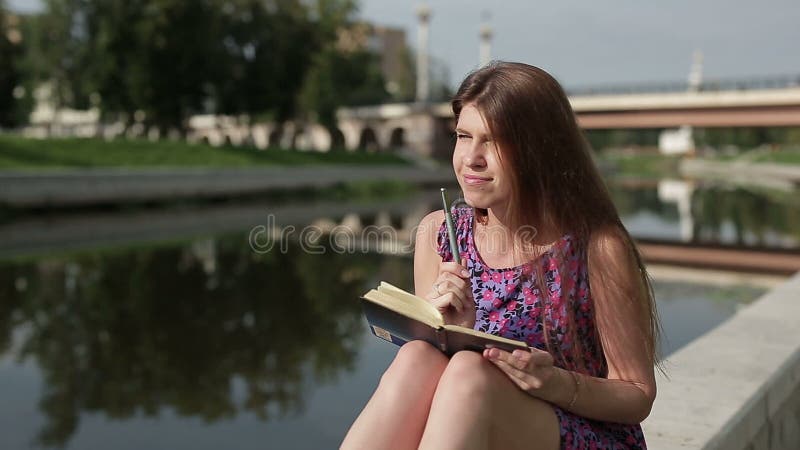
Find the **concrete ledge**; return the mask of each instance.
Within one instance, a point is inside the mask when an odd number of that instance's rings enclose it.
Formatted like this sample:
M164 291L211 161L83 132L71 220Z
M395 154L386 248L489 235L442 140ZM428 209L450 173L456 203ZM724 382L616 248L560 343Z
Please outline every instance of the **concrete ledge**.
M651 414L643 425L649 448L655 450L682 449L737 450L800 449L800 357L800 272L786 282L777 287L715 329L697 339L668 358L666 365L669 379L659 375L658 383L659 393Z

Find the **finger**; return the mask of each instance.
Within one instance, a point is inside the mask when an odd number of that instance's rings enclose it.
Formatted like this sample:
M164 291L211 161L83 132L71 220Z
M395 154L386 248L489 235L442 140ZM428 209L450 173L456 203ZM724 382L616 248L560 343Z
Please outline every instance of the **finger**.
M459 291L465 293L464 298L468 300L470 303L474 303L474 295L471 282L463 279L458 278L449 273L442 276L446 283L448 283L452 287L454 291Z
M452 306L459 312L463 312L469 305L469 301L466 298L463 292L455 291L449 291L447 294L452 296L451 301Z
M467 282L463 279L456 276L448 272L440 274L439 279L441 283L440 287L451 286L456 290L464 290L467 286Z
M449 292L435 299L431 302L442 314L451 306L455 308L458 312L462 312L464 307L460 300L451 292Z
M471 285L467 284L464 280L458 279L451 275L447 274L440 277L442 280L439 285L439 290L442 294L446 292L453 292L466 301L470 302L474 302L474 296L472 292Z
M464 308L468 308L476 304L472 295L471 289L464 288L460 289L449 290L448 292L452 292L456 296L458 300Z
M524 350L518 349L511 352L511 357L513 361L512 365L521 369L525 369L533 365L534 358L531 352Z
M450 294L446 294L435 298L431 300L431 304L436 307L438 311L442 313L446 311L446 310L450 305Z
M511 366L524 371L529 371L533 368L529 365L531 353L523 350L516 350L512 353L500 349L494 348L489 351L488 355L490 359L501 361Z
M528 374L502 360L491 360L495 365L508 375L520 381L524 381L524 380Z
M440 268L439 266L440 273L443 272L451 273L456 276L460 278L464 278L469 277L470 273L469 272L464 265L459 264L451 261L440 263Z
M484 350L484 356L491 359L496 359L508 354L508 352L499 348L493 347Z
M542 384L541 380L529 373L523 371L500 360L494 361L494 363L498 368L508 375L510 379L522 389L526 391L540 388Z
M426 298L443 313L446 310L448 305L452 305L457 311L461 312L465 309L474 305L474 301L470 295L466 294L464 290L453 289L452 287L448 287L448 281L442 281L435 284L430 297Z
M512 353L502 349L498 348L492 348L488 350L488 358L495 360L499 360L513 365L517 359Z

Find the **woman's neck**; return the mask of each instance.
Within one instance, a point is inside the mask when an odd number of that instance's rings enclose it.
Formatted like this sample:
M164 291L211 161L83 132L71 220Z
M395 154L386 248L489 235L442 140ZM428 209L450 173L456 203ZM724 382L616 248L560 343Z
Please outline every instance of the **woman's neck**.
M505 255L511 259L508 265L515 265L519 262L531 260L550 248L561 236L556 227L524 225L520 227L513 224L508 214L502 210L489 208L487 212L487 224L482 224L476 220L475 236L476 242L480 242L480 253L487 255Z
M496 208L487 208L487 220L484 226L484 231L496 235L498 239L513 241L520 241L517 243L523 244L527 242L537 246L547 246L560 238L562 234L557 226L553 224L548 220L540 220L537 224L521 226L513 223L507 208Z

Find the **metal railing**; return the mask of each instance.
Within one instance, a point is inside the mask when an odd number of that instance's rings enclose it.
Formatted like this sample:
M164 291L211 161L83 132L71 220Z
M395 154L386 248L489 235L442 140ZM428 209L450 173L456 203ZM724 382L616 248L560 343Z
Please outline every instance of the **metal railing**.
M684 92L691 90L688 81L678 82L649 82L624 84L618 83L604 85L586 86L580 86L572 88L566 88L566 93L571 96L611 95L618 94L636 94ZM703 81L699 87L699 91L737 91L767 89L780 89L796 87L800 87L800 74L791 75L730 79L711 79Z

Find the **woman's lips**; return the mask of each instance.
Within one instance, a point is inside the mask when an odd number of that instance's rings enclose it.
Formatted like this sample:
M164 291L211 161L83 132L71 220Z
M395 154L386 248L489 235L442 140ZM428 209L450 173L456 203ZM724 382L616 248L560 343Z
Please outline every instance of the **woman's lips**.
M491 179L491 178L480 177L471 175L464 175L463 178L465 183L471 185L478 185L487 183L492 180Z

